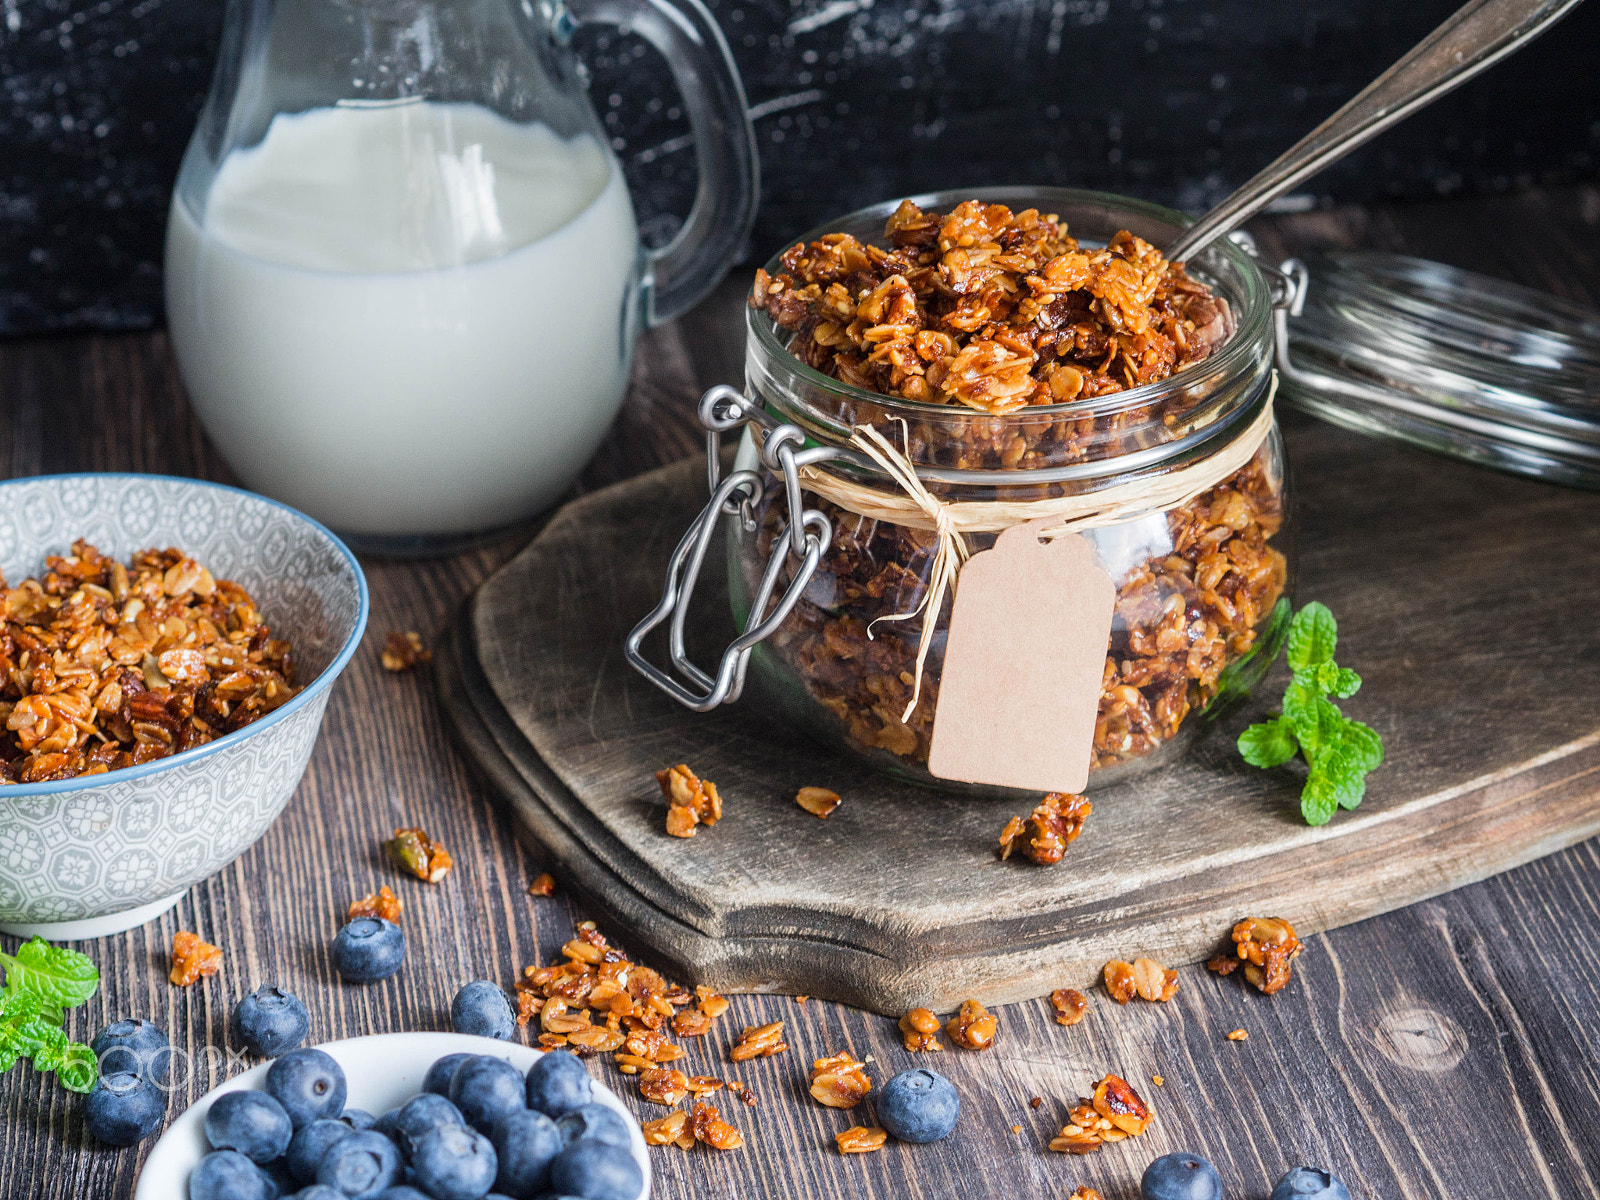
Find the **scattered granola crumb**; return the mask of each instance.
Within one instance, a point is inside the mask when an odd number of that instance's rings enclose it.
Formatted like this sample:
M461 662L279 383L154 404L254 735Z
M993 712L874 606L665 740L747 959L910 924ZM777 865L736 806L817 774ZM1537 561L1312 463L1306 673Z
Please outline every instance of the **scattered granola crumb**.
M1136 997L1155 1002L1166 1002L1176 994L1179 984L1177 972L1163 967L1150 958L1140 958L1131 964L1118 960L1109 961L1102 970L1107 993L1119 1004L1126 1004Z
M1227 1034L1228 1041L1242 1041L1247 1039L1249 1035L1246 1029L1241 1028L1233 1031Z
M830 1057L814 1060L810 1078L810 1093L819 1102L829 1107L844 1109L854 1108L865 1096L871 1087L871 1081L864 1071L865 1063L856 1061L848 1052L841 1052Z
M818 787L801 787L796 796L796 801L800 807L820 819L826 819L841 803L840 795L830 790Z
M841 1154L867 1153L880 1150L887 1140L887 1132L882 1129L872 1129L860 1126L856 1126L834 1135Z
M976 998L964 1001L956 1015L950 1019L945 1028L946 1035L958 1047L974 1050L985 1050L993 1046L997 1032L997 1021Z
M1014 849L1020 848L1027 857L1041 865L1053 865L1061 860L1066 847L1080 835L1085 821L1092 810L1092 803L1084 796L1065 793L1049 793L1040 803L1025 822L1019 817L1011 817L1000 836L1000 859L1008 859ZM1020 841L1025 829L1032 829L1032 838L1025 842Z
M1101 1194L1094 1188L1084 1185L1076 1188L1067 1200L1103 1200Z
M216 975L222 963L222 954L219 948L203 941L194 933L180 930L174 934L171 952L171 967L169 979L172 984L181 987L190 986L202 977Z
M1131 965L1137 994L1144 1000L1154 1002L1167 1002L1174 996L1180 984L1176 970L1164 968L1152 959L1140 957Z
M641 1097L652 1102L672 1107L688 1095L688 1078L684 1072L675 1068L651 1066L638 1072L638 1092Z
M1120 960L1113 960L1106 963L1103 972L1104 985L1108 994L1117 1004L1126 1005L1138 994L1131 964Z
M1108 1074L1095 1084L1091 1098L1080 1098L1069 1114L1069 1122L1049 1144L1049 1150L1084 1155L1098 1149L1104 1144L1143 1134L1151 1119L1149 1108L1126 1081L1117 1076Z
M1151 1076L1154 1085L1159 1087L1164 1085L1164 1076L1157 1074Z
M552 875L548 873L542 873L529 884L527 891L530 896L543 897L552 897L556 890L556 883Z
M727 1084L729 1091L736 1096L747 1105L752 1107L756 1106L758 1099L750 1089L737 1080L728 1080Z
M901 1018L898 1026L903 1036L905 1048L909 1051L943 1051L937 1039L937 1033L940 1027L939 1019L931 1010L924 1008L915 1008Z
M1269 995L1281 990L1291 979L1291 962L1300 953L1303 947L1290 923L1280 918L1247 917L1236 924L1230 934L1236 948L1231 956L1225 950L1209 960L1206 967L1220 975L1228 975L1242 963L1246 980L1262 992Z
M1021 1134L1023 1126L1019 1125L1014 1125L1011 1127L1013 1134Z
M692 1134L685 1133L690 1114L679 1109L661 1118L643 1123L641 1127L645 1143L651 1146L676 1144L685 1149L693 1145L694 1141Z
M1040 1096L1035 1096L1030 1099L1029 1104L1032 1109L1037 1110L1041 1108L1043 1104L1043 1100Z
M413 631L389 631L380 657L382 665L388 671L398 673L409 670L418 664L432 661L432 652L425 649L420 635Z
M696 1140L717 1150L731 1150L741 1147L744 1141L740 1132L721 1118L717 1108L707 1103L697 1101L693 1106L689 1125Z
M730 1058L736 1062L746 1061L757 1057L769 1057L785 1051L789 1048L782 1038L784 1022L780 1020L757 1026L747 1027L742 1031L738 1041L730 1050Z
M1057 1023L1064 1026L1072 1026L1082 1021L1087 1012L1087 998L1079 991L1070 988L1053 990L1049 1000L1055 1010Z
M794 999L796 1003L803 1006L810 999L809 995L796 995Z
M403 911L403 905L387 885L382 885L376 893L371 893L351 903L348 910L347 920L376 917L397 923Z
M432 841L427 833L419 827L396 828L391 839L383 843L384 851L394 863L417 878L432 883L439 883L453 867L453 860L443 845Z
M666 831L674 837L694 837L697 825L713 826L721 817L722 811L720 796L714 783L700 779L685 763L656 772L655 777L668 803Z

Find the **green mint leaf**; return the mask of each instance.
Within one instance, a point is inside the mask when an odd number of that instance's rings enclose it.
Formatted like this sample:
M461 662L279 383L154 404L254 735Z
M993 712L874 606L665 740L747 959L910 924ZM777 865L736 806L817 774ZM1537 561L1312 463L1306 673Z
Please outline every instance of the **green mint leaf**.
M74 1042L69 1042L63 1055L61 1064L56 1068L56 1074L62 1085L71 1091L81 1094L91 1092L99 1076L98 1063L92 1050L89 1046Z
M1353 695L1360 689L1362 682L1361 676L1354 671L1346 668L1336 668L1327 689L1329 693L1338 698L1347 698Z
M9 1071L23 1057L30 1058L36 1070L56 1074L64 1087L79 1093L91 1090L98 1076L98 1066L91 1048L70 1041L63 1027L65 1009L84 1003L95 992L100 975L88 956L66 948L52 946L37 937L21 946L14 955L0 954L6 975L4 991L0 991L0 1072Z
M1319 716L1319 704L1326 703L1314 680L1303 674L1296 674L1285 690L1282 705L1282 716L1293 728L1302 743L1315 740Z
M30 1023L29 1034L33 1042L33 1049L29 1056L35 1069L47 1073L53 1073L63 1064L66 1050L70 1043L64 1029L41 1017Z
M1337 624L1330 610L1319 602L1310 602L1294 615L1287 638L1287 660L1291 668L1297 673L1320 664L1332 661L1337 639Z
M1269 769L1288 761L1298 750L1310 768L1300 796L1303 819L1313 826L1327 823L1339 808L1355 809L1365 796L1365 777L1383 761L1382 739L1370 727L1346 717L1328 697L1346 698L1358 692L1363 680L1355 671L1339 667L1333 658L1337 642L1337 623L1325 606L1313 601L1293 616L1287 635L1287 658L1294 674L1284 693L1280 717L1248 727L1240 736L1237 747L1249 764Z
M1252 725L1243 731L1238 740L1238 748L1241 755L1248 764L1261 768L1272 768L1283 764L1294 756L1299 747L1291 724L1281 718Z
M1319 826L1326 824L1332 817L1341 803L1342 782L1313 767L1301 794L1301 813L1308 825Z
M86 1002L94 993L99 981L99 974L92 960L79 952L63 947L53 947L41 938L34 938L20 947L14 956L0 954L0 962L6 966L6 988L9 993L30 992L40 995L49 1007L70 1008Z

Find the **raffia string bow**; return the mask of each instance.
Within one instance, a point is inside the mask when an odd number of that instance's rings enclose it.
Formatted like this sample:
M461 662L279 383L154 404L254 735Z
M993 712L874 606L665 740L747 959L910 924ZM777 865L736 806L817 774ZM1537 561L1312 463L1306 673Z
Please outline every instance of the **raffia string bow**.
M956 578L969 553L964 537L953 527L952 504L944 503L930 493L917 475L907 453L897 450L875 429L869 426L855 426L852 431L850 442L873 460L897 483L930 521L937 534L937 545L930 578L921 600L910 611L879 617L867 626L868 638L876 621L907 621L926 609L916 659L913 693L900 720L908 721L919 700L924 667L939 613L947 592L953 592ZM909 434L901 420L903 438L909 443Z

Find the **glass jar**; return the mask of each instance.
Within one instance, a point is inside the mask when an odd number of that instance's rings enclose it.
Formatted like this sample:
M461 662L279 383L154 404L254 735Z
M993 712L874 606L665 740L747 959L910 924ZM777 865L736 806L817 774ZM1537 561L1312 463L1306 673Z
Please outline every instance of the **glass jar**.
M918 403L861 390L812 369L787 350L788 334L760 310L749 310L745 394L708 395L701 414L710 429L747 425L733 469L715 503L726 520L730 604L745 635L735 642L726 700L749 684L754 702L778 718L901 779L946 790L998 794L1006 790L936 778L926 769L950 606L947 599L930 619L923 608L938 542L933 531L860 515L807 490L808 470L891 493L897 486L849 441L853 427L869 425L905 451L925 487L945 504L1137 493L1182 469L1204 477L1207 463L1241 462L1193 495L1130 509L1081 530L1117 589L1094 737L1090 787L1102 786L1167 762L1265 673L1287 629L1294 564L1285 452L1270 410L1274 386L1272 300L1267 281L1246 249L1221 241L1188 266L1222 302L1216 315L1230 330L1211 355L1161 381L1073 403L1027 407L999 416L956 405ZM984 192L983 201L1058 214L1082 244L1102 244L1124 228L1160 247L1186 223L1179 214L1120 197L1062 189L1002 188ZM836 231L878 241L893 203L831 221L805 241ZM908 716L924 619L936 621L916 704ZM916 198L922 208L945 212L969 195L952 193ZM998 532L964 535L971 553L993 546ZM790 513L802 508L804 541L790 535Z

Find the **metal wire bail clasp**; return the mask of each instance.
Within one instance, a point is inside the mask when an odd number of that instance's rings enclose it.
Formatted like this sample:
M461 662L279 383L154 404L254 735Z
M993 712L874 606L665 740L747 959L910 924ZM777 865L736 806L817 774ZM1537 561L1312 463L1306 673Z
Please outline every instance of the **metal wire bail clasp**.
M725 650L713 676L689 661L685 644L685 629L693 593L719 518L730 514L754 529L754 503L763 489L761 472L747 470L721 475L721 435L758 418L756 407L735 389L723 385L709 390L700 401L699 417L707 432L709 499L671 554L662 601L629 634L624 647L627 661L646 678L688 708L701 713L740 697L752 647L776 631L801 597L831 539L831 521L819 510L801 508L799 470L816 452L796 457L806 435L794 425L778 425L767 433L762 449L763 465L782 478L791 522L773 541L773 554L767 563L743 631ZM645 636L669 618L668 641L672 671L661 669L647 660L640 649ZM792 579L778 602L767 611L782 568L791 557L797 561Z

